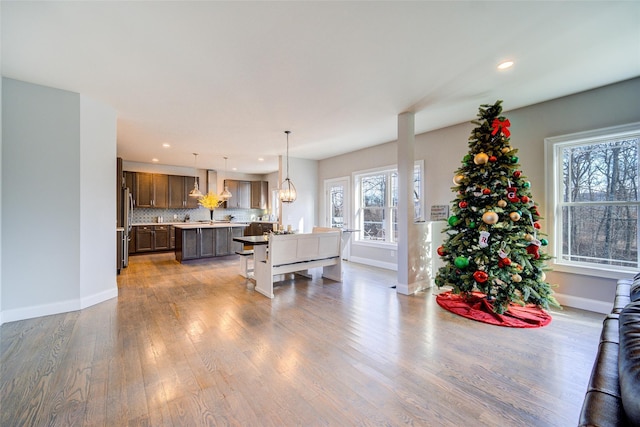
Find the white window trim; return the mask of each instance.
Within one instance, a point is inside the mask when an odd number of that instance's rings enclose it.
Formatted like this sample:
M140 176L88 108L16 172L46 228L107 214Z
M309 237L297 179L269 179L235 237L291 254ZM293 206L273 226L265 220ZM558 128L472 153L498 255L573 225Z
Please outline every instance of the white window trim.
M562 217L558 211L560 209L558 201L562 194L561 190L562 162L557 155L559 148L570 145L591 143L604 139L616 139L640 132L640 122L634 123L552 137L545 138L544 152L545 150L546 201L545 218L549 228L548 238L549 244L549 253L553 258L549 262L549 266L555 271L614 279L629 278L629 274L637 273L638 269L632 267L606 266L599 267L589 264L581 265L575 262L563 262L560 258L562 240L554 237L562 235Z
M398 172L398 165L395 164L368 169L355 171L351 173L352 191L352 197L351 195L353 209L351 215L353 224L359 224L358 218L360 207L360 201L355 199L361 197L360 190L360 182L359 177L363 175L375 174L381 172L394 171ZM353 239L351 245L373 247L380 248L397 249L397 242L382 241ZM425 188L425 180L424 159L414 160L414 170L417 165L421 171L420 194L420 199L422 218L415 220L418 221L424 220L425 212L424 214L425 204L424 198ZM413 202L409 204L413 207ZM412 183L413 181L413 172L412 174Z

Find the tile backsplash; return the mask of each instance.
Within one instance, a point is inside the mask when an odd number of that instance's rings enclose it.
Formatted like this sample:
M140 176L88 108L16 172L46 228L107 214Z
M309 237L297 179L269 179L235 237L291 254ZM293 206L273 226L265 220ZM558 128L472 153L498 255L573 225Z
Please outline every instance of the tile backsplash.
M191 222L204 221L211 219L209 210L203 208L189 209L168 209L146 208L134 208L132 216L132 220L133 224L148 223L154 223L158 222L158 217L162 217L164 222L184 222L186 215L189 215ZM249 222L257 219L267 214L266 211L258 209L229 209L219 208L214 211L214 220L224 220L226 215L232 215L235 222Z

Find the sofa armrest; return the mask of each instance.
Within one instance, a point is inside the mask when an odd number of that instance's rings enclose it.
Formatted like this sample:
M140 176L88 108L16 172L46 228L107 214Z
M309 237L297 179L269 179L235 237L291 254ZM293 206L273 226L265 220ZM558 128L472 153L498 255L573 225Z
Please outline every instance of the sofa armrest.
M619 359L618 364L621 399L626 415L631 424L640 426L640 300L628 305L620 314L619 319L620 323L619 332Z

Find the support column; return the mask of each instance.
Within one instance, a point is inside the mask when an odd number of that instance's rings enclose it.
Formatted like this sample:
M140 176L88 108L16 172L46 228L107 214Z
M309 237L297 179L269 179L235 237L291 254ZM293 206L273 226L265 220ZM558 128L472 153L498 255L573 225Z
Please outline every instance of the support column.
M413 281L411 272L413 263L409 248L415 246L412 241L416 238L415 233L410 232L414 221L413 202L413 182L415 139L415 115L411 112L405 112L398 115L398 131L397 152L398 174L398 247L397 260L398 266L397 277L398 283L396 289L398 293L409 294L413 293L410 285Z

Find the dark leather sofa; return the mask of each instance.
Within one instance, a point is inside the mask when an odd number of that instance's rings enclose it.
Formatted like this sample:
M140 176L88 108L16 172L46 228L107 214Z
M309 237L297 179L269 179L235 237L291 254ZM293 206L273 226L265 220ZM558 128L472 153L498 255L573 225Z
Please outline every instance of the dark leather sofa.
M579 427L586 426L640 426L640 272L631 280L620 280L617 285L614 304L611 312L604 320L597 354L592 371L579 420Z

